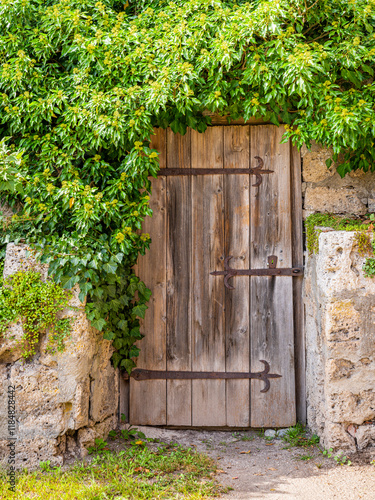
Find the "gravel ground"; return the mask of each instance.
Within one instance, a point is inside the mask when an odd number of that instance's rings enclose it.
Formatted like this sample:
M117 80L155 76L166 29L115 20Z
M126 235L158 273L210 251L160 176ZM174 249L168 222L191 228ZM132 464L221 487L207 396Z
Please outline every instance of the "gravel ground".
M284 449L287 443L279 439L269 441L258 435L255 431L237 432L187 430L163 429L152 427L138 427L150 438L157 438L164 442L172 442L187 446L194 447L199 451L204 452L216 459L219 465L218 479L220 484L234 488L220 498L224 500L237 500L258 499L277 500L281 499L328 500L334 499L347 500L354 500L358 499L375 500L375 465L370 464L375 458L375 448L368 452L350 457L352 466L337 465L333 458L325 458L317 447Z

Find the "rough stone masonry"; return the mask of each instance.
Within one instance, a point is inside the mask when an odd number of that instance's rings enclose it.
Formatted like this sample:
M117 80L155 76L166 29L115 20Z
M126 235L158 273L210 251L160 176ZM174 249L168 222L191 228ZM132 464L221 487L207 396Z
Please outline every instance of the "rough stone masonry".
M322 444L327 448L347 450L352 452L375 445L375 279L365 278L362 268L365 259L359 255L353 232L337 231L328 231L320 233L318 255L309 255L305 271L305 307L307 368L306 372L307 386L307 417L309 426L321 437Z
M37 467L40 461L50 460L52 465L61 465L66 457L73 456L84 456L87 452L87 447L93 445L96 437L107 437L109 431L117 427L118 387L118 371L113 368L110 361L113 350L110 341L104 340L102 334L91 327L84 312L84 306L78 299L77 289L70 304L77 309L63 311L62 316L74 315L74 324L71 336L63 352L52 355L46 351L47 338L45 332L41 337L37 353L30 360L24 361L16 342L23 334L21 323L13 324L8 335L14 335L15 340L0 339L0 460L6 460L8 455L7 400L8 384L15 386L16 411L17 426L16 431L16 458L17 468L25 467L32 469ZM47 268L30 257L26 258L26 246L22 245L9 244L7 248L4 271L4 277L32 267L40 272L45 280L47 275Z
M365 278L362 269L365 258L359 255L353 232L327 230L321 233L319 239L319 251L317 255L306 255L304 296L305 314L307 409L307 422L310 428L321 437L321 443L328 449L354 451L375 445L375 279ZM332 151L313 144L311 150L302 149L303 205L304 217L316 212L352 216L375 212L375 173L352 172L343 179L337 174L334 164L328 170L325 161L332 156Z

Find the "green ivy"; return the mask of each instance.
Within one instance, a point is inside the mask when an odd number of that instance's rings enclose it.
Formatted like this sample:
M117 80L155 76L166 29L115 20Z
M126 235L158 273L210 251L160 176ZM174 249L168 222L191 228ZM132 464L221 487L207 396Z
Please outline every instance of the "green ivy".
M150 136L156 125L183 134L189 126L203 133L210 121L204 110L228 115L230 119L260 117L277 125L281 122L286 124L285 142L289 138L299 146L316 141L333 147L335 162L339 153L343 153L344 161L338 168L340 175L357 168L375 169L375 86L373 82L375 55L375 3L371 0L256 0L252 2L215 0L144 0L127 3L117 0L0 0L0 138L9 138L0 153L0 193L3 199L20 210L7 227L3 243L20 237L39 251L42 262L49 263L51 276L66 288L79 284L82 301L87 295L87 310L93 324L116 345L115 364L130 370L138 350L133 343L140 338L139 321L144 315L150 292L132 270L138 256L149 248L150 238L141 229L143 219L152 214L148 204L151 191L150 176L155 176L158 169L158 152L150 148Z
M363 270L365 274L366 277L374 278L375 276L375 257L370 257L368 258L367 258L363 266ZM374 256L375 254L375 239L372 240L372 246Z
M49 339L47 350L51 352L62 351L65 345L65 341L71 332L71 318L59 318L58 314L64 309L69 307L69 301L72 297L72 293L62 289L59 285L50 280L43 282L40 273L32 270L20 271L4 280L3 285L0 289L0 335L7 336L9 324L21 320L24 332L22 339L22 356L27 358L35 354L41 331L48 331Z

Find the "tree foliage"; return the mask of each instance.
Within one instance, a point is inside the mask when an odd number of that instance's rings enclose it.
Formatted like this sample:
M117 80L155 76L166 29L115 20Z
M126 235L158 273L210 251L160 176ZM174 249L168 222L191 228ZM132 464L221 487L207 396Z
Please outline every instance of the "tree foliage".
M134 365L129 359L138 353L133 342L140 337L138 318L144 315L150 292L131 270L139 253L143 254L149 245L149 236L141 233L141 221L149 215L150 175L156 175L158 167L157 152L149 148L149 139L154 126L168 127L182 134L190 127L203 132L210 120L202 114L206 109L236 118L262 117L277 125L282 121L286 126L285 141L290 137L299 146L316 141L333 147L335 155L344 152L344 160L337 170L342 175L355 168L374 169L375 116L374 112L375 0L278 0L243 2L213 0L139 1L130 4L113 0L0 0L0 136L9 138L10 151L23 151L20 164L0 163L0 187L4 198L22 207L8 231L21 229L28 241L39 247L43 261L50 262L50 271L56 281L69 288L78 283L83 297L88 296L88 312L93 324L112 340L117 350L114 361L129 370Z

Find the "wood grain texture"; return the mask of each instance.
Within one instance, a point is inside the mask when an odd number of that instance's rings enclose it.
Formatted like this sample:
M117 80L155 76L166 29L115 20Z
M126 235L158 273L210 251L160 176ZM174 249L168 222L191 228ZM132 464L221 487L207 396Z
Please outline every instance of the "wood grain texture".
M270 363L271 372L282 375L282 378L272 380L270 390L264 394L260 392L264 385L261 381L253 380L251 387L251 427L286 427L296 423L295 397L294 349L293 304L293 277L254 277L251 280L251 371L263 370L263 365L258 361L264 359ZM292 241L290 171L290 144L280 144L284 130L271 125L252 127L251 132L252 157L259 156L264 159L264 168L274 170L272 174L263 177L263 182L259 188L252 188L251 197L251 263L253 268L267 268L267 257L275 254L278 258L278 267L292 267Z
M306 412L306 374L305 359L306 355L305 350L304 323L304 311L302 297L303 277L293 278L294 329L295 355L296 391L296 398L297 420L305 424L307 417ZM303 231L302 198L301 157L297 147L291 146L291 181L292 203L292 257L293 267L303 267Z
M224 216L223 175L197 176L192 179L192 197L194 201L192 209L192 371L225 371L224 298L224 289L222 281L211 275L211 271L222 267L224 256ZM226 426L225 389L225 380L194 380L192 384L192 426ZM223 168L223 127L208 128L204 135L192 130L192 168Z
M246 269L250 268L249 251L249 175L229 175L224 178L225 187L224 191L225 199L225 256L233 255L229 266L238 269ZM225 330L226 352L226 372L250 371L249 348L249 287L250 281L248 277L233 278L232 284L236 288L232 290L225 289ZM250 380L226 380L226 401L227 425L234 427L246 427L250 425ZM224 128L224 168L249 168L249 160L250 130L248 126L233 126ZM217 278L223 287L224 283L223 278Z
M191 263L192 215L191 178L186 176L167 178L167 211L168 215L167 232L167 363L167 370L178 371L191 371ZM167 424L178 426L191 426L191 380L167 380ZM189 128L185 135L175 134L168 128L167 135L167 166L190 169L191 163L191 132Z
M137 368L144 368L162 370L166 370L166 233L166 178L152 179L152 194L150 205L153 211L153 217L144 219L143 231L149 233L152 239L150 249L145 256L139 256L136 271L138 275L152 291L152 296L149 302L145 317L141 326L141 331L145 336L140 342L140 354L137 360ZM130 385L130 423L142 425L166 425L166 381L158 380L135 381L131 378ZM159 157L161 168L165 168L166 146L166 131L162 129L156 129L156 135L152 136L151 146L161 152Z

